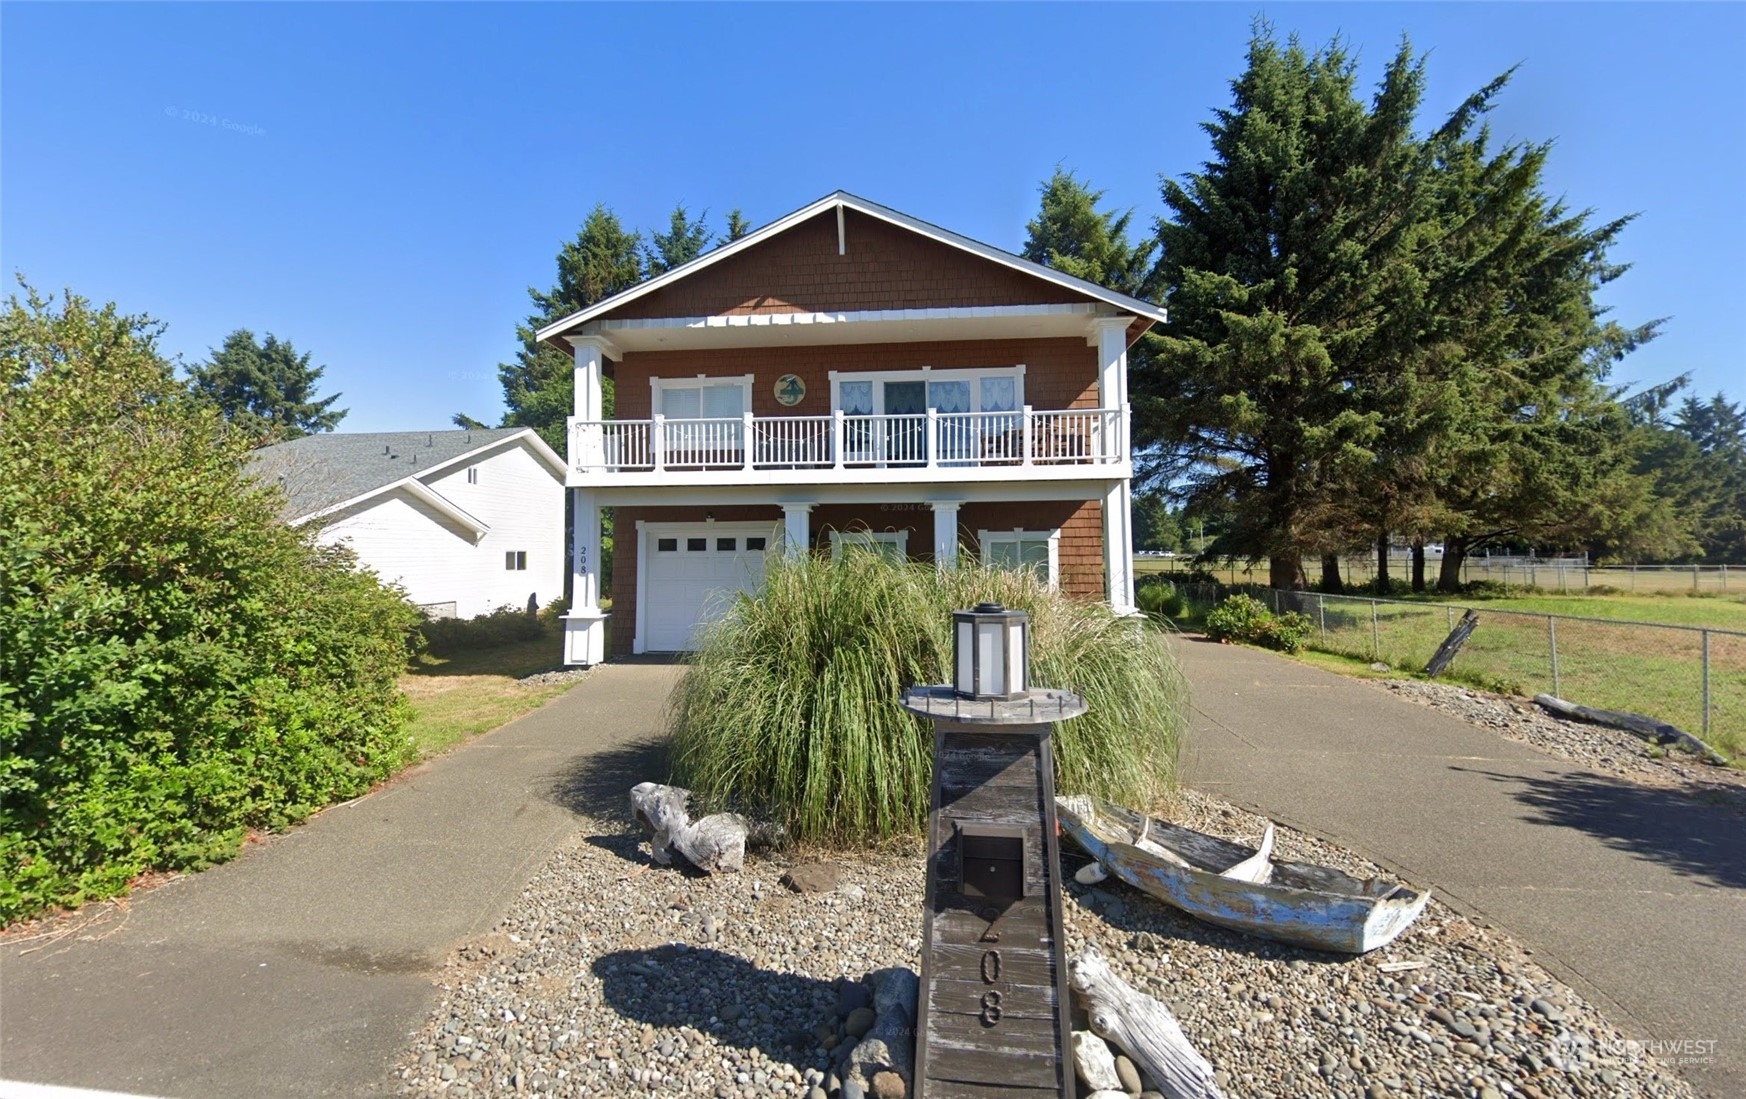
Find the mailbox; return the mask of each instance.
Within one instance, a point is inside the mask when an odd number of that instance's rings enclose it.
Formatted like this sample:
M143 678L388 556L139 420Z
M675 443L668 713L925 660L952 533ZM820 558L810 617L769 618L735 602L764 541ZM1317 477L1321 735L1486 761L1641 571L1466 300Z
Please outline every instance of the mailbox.
M1070 692L1030 687L1027 664L1028 616L990 603L954 615L954 684L911 688L902 699L906 708L935 722L933 778L928 825L924 939L915 1078L909 1094L919 1099L1074 1099L1066 981L1050 733L1053 724L1085 712L1083 700Z

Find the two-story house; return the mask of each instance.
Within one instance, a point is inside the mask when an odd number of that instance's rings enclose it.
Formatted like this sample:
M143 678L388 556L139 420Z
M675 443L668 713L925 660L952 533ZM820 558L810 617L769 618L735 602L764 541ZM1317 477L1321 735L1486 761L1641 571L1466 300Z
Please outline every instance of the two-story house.
M685 650L699 625L720 614L732 593L757 587L768 553L839 552L849 544L948 566L967 553L999 565L1034 568L1070 596L1105 600L1119 613L1133 611L1127 349L1165 314L1159 307L1047 268L844 192L836 192L733 242L539 330L538 339L575 355L575 409L569 427L567 484L574 496L573 605L567 620L566 663L593 664L607 657L600 597L600 508L613 508L612 655ZM602 418L602 377L615 380L616 418Z

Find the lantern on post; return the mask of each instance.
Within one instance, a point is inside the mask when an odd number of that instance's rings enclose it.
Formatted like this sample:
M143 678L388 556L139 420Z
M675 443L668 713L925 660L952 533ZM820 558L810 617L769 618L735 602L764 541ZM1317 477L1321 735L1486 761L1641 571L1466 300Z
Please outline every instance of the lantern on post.
M933 779L928 824L922 972L917 1022L917 1056L912 1095L924 1099L991 1095L1072 1097L1074 1093L1059 876L1059 848L1049 734L1053 723L1085 713L1086 705L1075 693L1029 686L1029 615L986 602L953 615L953 683L913 687L901 699L905 708L935 722Z

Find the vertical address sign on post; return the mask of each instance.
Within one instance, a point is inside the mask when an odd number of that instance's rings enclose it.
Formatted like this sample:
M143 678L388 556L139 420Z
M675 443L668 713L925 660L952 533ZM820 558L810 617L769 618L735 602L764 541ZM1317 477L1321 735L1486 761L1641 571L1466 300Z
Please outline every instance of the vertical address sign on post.
M901 703L935 723L934 773L929 814L924 934L914 1090L917 1099L978 1099L1074 1096L1059 878L1059 851L1049 734L1052 723L1085 713L1083 699L1065 691L1028 688L1028 615L991 603L954 613L953 684L910 688Z

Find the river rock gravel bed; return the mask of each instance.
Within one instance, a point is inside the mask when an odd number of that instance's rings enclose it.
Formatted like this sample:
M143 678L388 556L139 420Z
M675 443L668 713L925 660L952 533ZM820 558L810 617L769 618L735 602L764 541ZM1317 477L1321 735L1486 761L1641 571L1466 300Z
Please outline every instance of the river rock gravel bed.
M642 834L627 820L589 820L535 875L497 928L464 944L444 964L441 1003L408 1042L388 1088L398 1095L661 1096L856 1098L858 1086L835 1087L844 1051L868 1019L844 1018L868 998L862 979L888 967L920 968L922 877L919 846L847 854L751 854L743 872L706 877L681 867L653 867ZM1113 880L1088 888L1071 879L1086 859L1068 844L1062 852L1068 953L1095 946L1125 980L1168 1004L1197 1048L1214 1064L1226 1096L1265 1099L1421 1097L1662 1097L1686 1099L1694 1092L1663 1063L1641 1051L1505 936L1476 926L1433 901L1414 928L1391 946L1359 959L1291 948L1200 924ZM1169 808L1171 817L1238 841L1256 842L1263 821L1206 795L1184 790ZM1275 857L1322 862L1365 877L1380 871L1345 850L1281 827ZM787 869L822 858L835 865L841 880L827 893L796 893L779 883Z
M1400 697L1432 708L1597 772L1650 786L1683 788L1703 794L1712 802L1746 815L1746 771L1711 765L1682 750L1657 747L1625 731L1556 717L1527 699L1481 691L1453 684L1415 680L1384 680L1379 686Z

